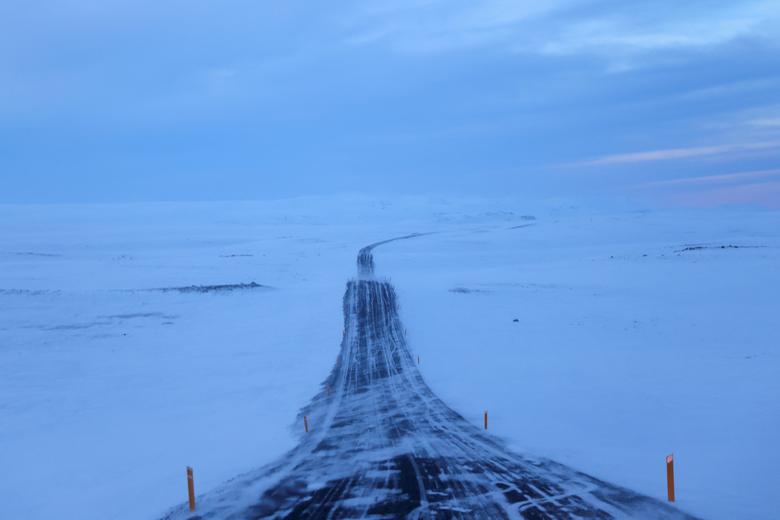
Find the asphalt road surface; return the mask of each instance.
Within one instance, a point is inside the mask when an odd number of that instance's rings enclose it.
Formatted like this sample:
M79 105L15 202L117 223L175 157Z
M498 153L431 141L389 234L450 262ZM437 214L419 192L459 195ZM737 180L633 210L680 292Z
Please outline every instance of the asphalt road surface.
M479 426L469 422L439 399L424 382L406 342L393 285L374 276L373 249L385 241L362 248L358 256L358 278L348 282L343 302L345 325L339 356L321 391L300 413L300 424L306 414L311 431L302 434L300 444L273 464L231 480L218 489L198 498L197 512L189 513L183 505L170 512L164 519L227 519L244 520L266 518L338 519L364 518L497 519L510 518L535 519L612 518L688 519L694 518L662 502L592 477L550 460L513 453Z

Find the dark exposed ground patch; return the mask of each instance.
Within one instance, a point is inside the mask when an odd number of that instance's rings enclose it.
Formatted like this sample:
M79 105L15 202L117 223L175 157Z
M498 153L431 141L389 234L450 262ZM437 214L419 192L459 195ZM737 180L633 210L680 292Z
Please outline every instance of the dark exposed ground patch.
M679 253L686 252L704 250L714 250L737 249L748 249L763 248L767 246L741 245L728 244L720 245L695 245L687 245L683 248L675 251L675 253Z
M93 327L109 325L112 322L103 320L97 320L99 321L90 322L67 324L58 325L46 327L40 327L40 330L49 331L71 331L88 329Z
M173 287L150 289L154 291L167 292L194 293L225 292L240 290L269 289L273 287L260 284L254 282L247 283L208 285L196 285L177 287Z
M178 318L178 316L164 313L160 312L145 312L143 313L131 313L111 315L105 316L105 318L122 320L144 318L159 318L169 320Z
M21 289L0 289L0 295L19 295L36 296L54 294L58 294L62 291L58 290L40 289L41 290Z
M461 294L480 293L487 293L492 292L484 289L478 289L462 287L456 287L449 289L449 292Z
M49 253L38 252L30 251L22 251L18 252L11 252L11 254L18 256L46 257L61 257L61 254Z
M534 225L536 224L530 223L526 223L528 224L524 224L512 226L507 229L513 230L511 229L517 229L526 228Z

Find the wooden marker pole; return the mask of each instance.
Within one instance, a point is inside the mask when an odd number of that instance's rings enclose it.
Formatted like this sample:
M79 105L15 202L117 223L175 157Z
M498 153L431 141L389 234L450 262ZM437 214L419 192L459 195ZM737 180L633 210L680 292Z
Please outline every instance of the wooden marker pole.
M488 428L488 412L486 409L484 412L484 429L487 430Z
M307 417L308 416L304 415L304 429L307 434L309 430L308 426L308 422Z
M674 464L673 455L671 454L666 457L667 480L668 502L675 502L674 475Z
M189 505L189 511L195 511L196 505L195 500L194 483L193 470L190 466L186 468L187 474L188 493Z

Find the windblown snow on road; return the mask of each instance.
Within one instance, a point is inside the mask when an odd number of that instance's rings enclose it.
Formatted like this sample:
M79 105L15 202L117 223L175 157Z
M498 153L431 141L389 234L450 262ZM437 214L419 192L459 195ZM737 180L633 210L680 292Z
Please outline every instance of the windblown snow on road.
M308 418L309 433L302 433L299 445L273 464L233 479L220 488L198 498L198 511L190 514L183 505L166 514L165 519L344 518L632 518L681 519L694 518L666 504L574 470L550 460L517 455L444 404L424 382L406 342L393 285L374 276L373 248L390 241L382 241L363 248L358 255L358 278L348 282L344 302L345 325L340 354L331 373L322 386L322 391L301 411L299 419Z

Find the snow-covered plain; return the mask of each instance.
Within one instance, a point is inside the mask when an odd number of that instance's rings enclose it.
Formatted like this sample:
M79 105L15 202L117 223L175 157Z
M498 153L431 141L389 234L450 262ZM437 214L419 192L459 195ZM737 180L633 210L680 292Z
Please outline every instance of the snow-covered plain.
M552 205L530 206L519 202L409 199L387 202L358 197L269 202L67 206L0 206L0 501L0 518L153 519L186 498L184 466L194 465L198 493L277 458L296 443L303 427L294 420L332 368L342 334L341 300L346 281L355 275L355 254L363 245L419 231L433 234L382 246L375 253L378 273L394 280L411 348L420 356L422 374L441 399L477 424L488 408L492 431L518 452L545 456L653 497L665 497L665 454L675 452L678 506L705 518L776 518L780 460L779 303L780 214L746 210L683 212L598 212ZM229 290L153 290L252 282L263 286Z

